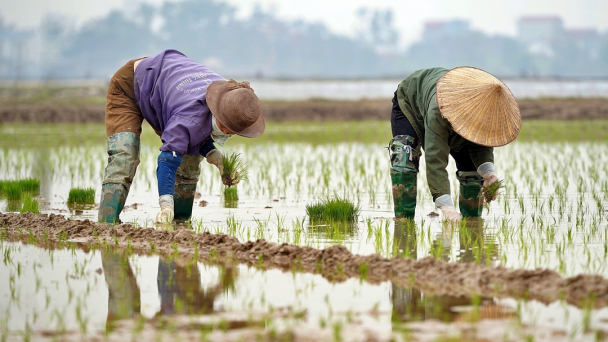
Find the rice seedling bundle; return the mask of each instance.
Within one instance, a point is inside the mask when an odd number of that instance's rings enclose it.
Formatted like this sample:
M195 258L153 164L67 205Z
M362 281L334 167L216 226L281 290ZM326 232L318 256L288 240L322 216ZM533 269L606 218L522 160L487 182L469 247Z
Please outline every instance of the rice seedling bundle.
M486 202L490 202L496 195L499 190L504 188L505 187L504 182L504 180L499 180L495 182L486 187L484 192L485 200Z
M94 204L95 190L92 188L73 188L69 190L68 200L68 204L82 204L80 205L89 204Z
M228 187L235 185L242 180L248 180L248 170L246 165L243 161L240 153L228 153L224 155L222 162L223 166L222 183Z
M316 203L306 206L306 211L311 221L324 221L326 222L331 221L354 222L357 220L360 211L360 207L351 202L345 198L335 197L333 198L326 198Z
M20 200L22 197L23 192L18 182L14 181L8 181L3 184L2 194L9 200Z
M236 186L234 187L226 187L228 186L224 187L224 197L226 201L231 201L238 200L238 192Z

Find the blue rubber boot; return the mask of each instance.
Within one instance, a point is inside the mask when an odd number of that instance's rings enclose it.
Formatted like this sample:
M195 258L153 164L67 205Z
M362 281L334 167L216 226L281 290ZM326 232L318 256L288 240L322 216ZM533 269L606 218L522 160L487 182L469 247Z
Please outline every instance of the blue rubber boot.
M108 156L108 163L106 167L102 188L98 217L98 221L113 224L120 223L119 216L124 206L139 162L140 146L140 137L133 133L127 132L121 132L113 135L108 138L108 145L107 150Z

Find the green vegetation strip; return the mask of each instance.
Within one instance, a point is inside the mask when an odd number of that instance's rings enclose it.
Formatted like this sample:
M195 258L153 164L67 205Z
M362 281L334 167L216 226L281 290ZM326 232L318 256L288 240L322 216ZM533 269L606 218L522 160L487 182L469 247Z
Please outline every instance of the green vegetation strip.
M268 143L308 143L313 145L342 143L346 142L359 143L372 143L387 144L391 137L390 121L386 120L306 122L267 122L267 129L261 137L252 139L235 136L227 141L226 146L261 144ZM36 149L61 146L105 146L107 139L104 123L38 124L20 124L0 124L0 144L5 150L11 148L29 148ZM517 142L608 142L608 120L524 120ZM144 124L142 136L142 145L156 146L161 144L159 138L148 124Z

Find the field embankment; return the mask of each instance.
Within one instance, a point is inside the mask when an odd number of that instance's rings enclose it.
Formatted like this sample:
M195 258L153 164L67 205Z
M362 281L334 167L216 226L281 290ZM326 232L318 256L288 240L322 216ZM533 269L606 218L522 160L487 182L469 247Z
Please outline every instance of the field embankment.
M458 296L479 294L488 296L509 297L532 299L547 303L563 300L575 306L585 306L598 308L608 306L608 280L598 275L580 275L566 279L554 271L546 269L525 270L521 269L513 270L503 267L489 267L468 263L449 263L429 257L418 260L398 257L388 259L376 254L366 256L353 254L340 244L322 250L283 243L277 244L260 239L242 243L236 238L223 234L197 233L185 228L172 231L138 227L128 224L119 225L114 227L89 221L70 220L58 215L0 213L0 232L3 240L17 240L49 247L57 243L78 242L87 248L105 248L112 246L127 248L137 253L186 256L213 261L235 261L263 268L278 268L287 271L297 271L321 274L332 281L341 281L351 278L361 278L373 283L388 281L405 286L413 286L435 294L446 294Z
M391 105L390 99L384 100L337 101L329 100L313 100L289 102L285 101L263 101L262 105L265 118L269 121L316 121L357 120L386 120L390 117ZM92 123L104 121L104 99L98 97L77 99L48 99L37 101L17 101L6 99L0 99L0 123ZM519 104L523 119L547 120L608 119L608 99L598 98L591 99L554 99L520 100Z

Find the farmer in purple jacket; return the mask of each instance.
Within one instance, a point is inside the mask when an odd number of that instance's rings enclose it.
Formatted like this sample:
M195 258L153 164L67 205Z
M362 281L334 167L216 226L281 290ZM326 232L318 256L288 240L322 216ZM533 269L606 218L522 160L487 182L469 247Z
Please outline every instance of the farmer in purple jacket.
M157 171L160 211L156 218L156 222L170 222L174 219L187 219L191 216L196 186L200 173L199 164L204 157L222 173L222 153L214 147L214 142L221 146L233 134L253 138L263 134L265 126L259 100L247 82L227 81L208 68L190 59L177 50L166 50L157 55L130 61L116 72L108 87L105 122L108 139L108 161L103 182L99 212L99 221L109 223L119 222L119 215L123 208L139 162L140 139L142 120L146 120L160 137L162 142L158 159Z

